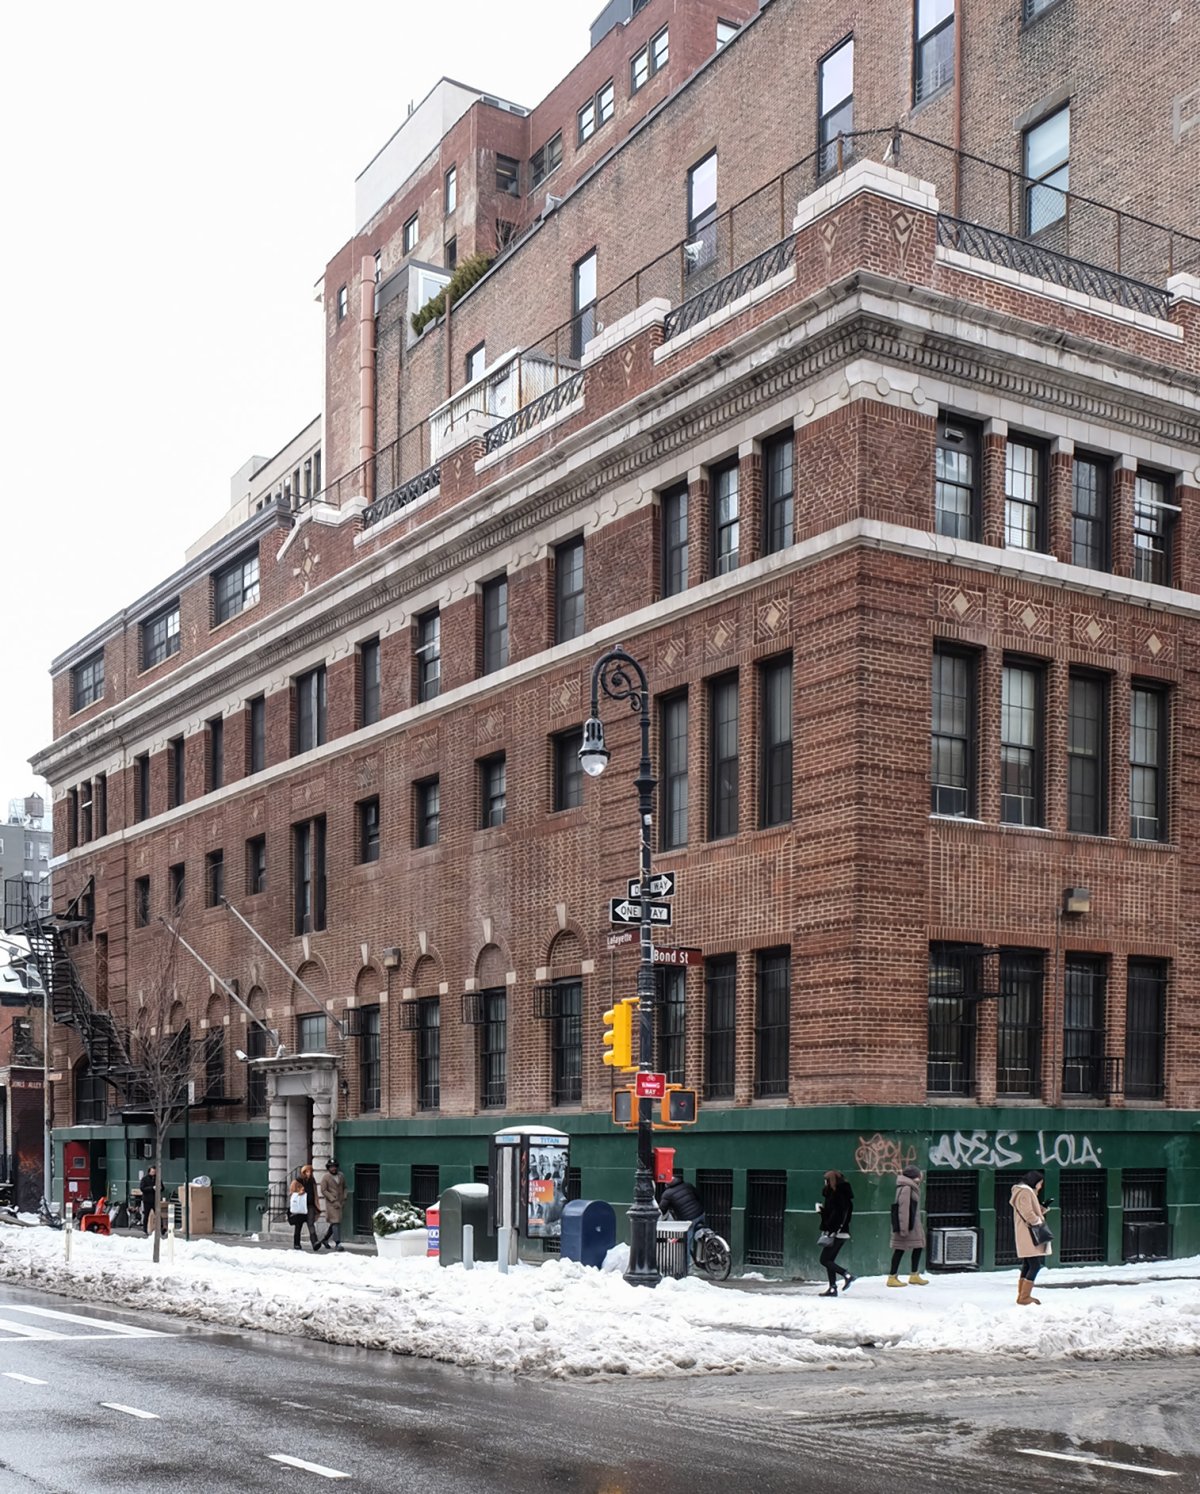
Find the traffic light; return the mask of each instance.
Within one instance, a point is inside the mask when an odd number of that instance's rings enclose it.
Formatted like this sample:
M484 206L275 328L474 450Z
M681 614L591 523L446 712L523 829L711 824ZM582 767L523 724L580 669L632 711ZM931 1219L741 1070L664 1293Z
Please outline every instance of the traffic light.
M606 1029L603 1036L604 1046L603 1061L605 1065L625 1070L635 1068L632 1055L633 1037L633 1014L638 998L627 998L602 1014Z
M669 1085L663 1097L652 1101L652 1122L656 1130L679 1130L683 1125L695 1124L698 1119L698 1099L696 1090L676 1085ZM638 1120L638 1103L634 1085L624 1085L613 1089L611 1115L613 1123L631 1129L636 1128Z

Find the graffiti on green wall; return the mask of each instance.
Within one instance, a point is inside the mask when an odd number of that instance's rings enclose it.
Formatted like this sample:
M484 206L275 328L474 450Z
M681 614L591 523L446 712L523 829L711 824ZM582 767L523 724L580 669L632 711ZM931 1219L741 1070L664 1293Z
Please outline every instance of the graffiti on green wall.
M855 1164L859 1171L867 1175L880 1177L897 1173L916 1160L916 1147L902 1143L877 1132L869 1138L860 1137L855 1153Z
M1053 1165L1061 1167L1099 1167L1102 1148L1096 1147L1089 1136L1066 1132L1055 1134L1036 1131L1036 1139L1022 1140L1020 1133L1009 1131L974 1131L967 1133L956 1131L942 1134L929 1150L929 1166L954 1169L971 1168L1001 1169Z

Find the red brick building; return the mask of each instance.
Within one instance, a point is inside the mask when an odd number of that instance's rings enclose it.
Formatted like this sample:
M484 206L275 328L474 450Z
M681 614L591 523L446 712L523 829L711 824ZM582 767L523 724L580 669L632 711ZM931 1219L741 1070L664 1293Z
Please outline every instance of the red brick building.
M701 1124L678 1143L743 1261L792 1268L816 1255L810 1213L826 1167L841 1167L859 1190L863 1264L885 1236L890 1173L912 1157L931 1170L927 1202L940 1254L1004 1263L1008 1171L1046 1164L1064 1212L1061 1257L1084 1260L1194 1249L1200 1224L1195 1119L1200 1091L1191 734L1199 697L1189 666L1200 584L1200 309L1194 23L1181 18L1117 64L1132 18L1112 9L989 3L968 25L929 1L836 11L773 0L754 15L648 0L528 116L477 99L327 269L326 491L298 514L266 509L55 660L55 740L35 764L54 786L58 884L86 915L71 950L84 994L127 1032L170 916L231 993L200 971L167 1020L196 1039L197 1101L177 1172L209 1171L226 1225L252 1223L269 1178L334 1144L354 1184L361 1226L372 1199L469 1180L503 1121L542 1116L570 1132L585 1194L627 1199L632 1145L611 1124L600 1013L633 988L635 954L608 946L607 902L636 874L636 719L608 710L609 773L585 784L577 759L594 660L620 641L649 675L657 778L656 866L679 873L670 940L700 955L661 975L657 1063L702 1094ZM485 275L417 334L406 277L437 260L429 219L453 163L462 247L502 250ZM116 1177L124 1141L76 1035L60 1030L59 1124L79 1123ZM487 244L498 151L521 166L513 242ZM550 209L527 191L533 158L560 129L563 156ZM607 79L615 84L611 142L572 144ZM1103 121L1135 107L1154 150L1115 140ZM660 99L637 59L667 29Z

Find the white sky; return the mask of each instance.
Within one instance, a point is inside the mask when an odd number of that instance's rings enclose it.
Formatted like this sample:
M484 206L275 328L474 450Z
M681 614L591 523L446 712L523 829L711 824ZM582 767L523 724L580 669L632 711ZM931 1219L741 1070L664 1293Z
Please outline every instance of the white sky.
M321 409L322 323L312 290L328 259L353 234L353 179L442 74L532 107L587 52L589 27L604 0L458 0L451 6L353 0L334 8L311 0L219 0L200 10L130 0L103 6L68 0L63 4L6 5L0 18L0 128L5 142L0 267L7 292L0 358L0 437L7 461L0 493L0 675L6 686L0 718L0 806L35 786L27 757L51 740L49 660L182 564L184 550L228 507L230 475L253 453L270 456Z

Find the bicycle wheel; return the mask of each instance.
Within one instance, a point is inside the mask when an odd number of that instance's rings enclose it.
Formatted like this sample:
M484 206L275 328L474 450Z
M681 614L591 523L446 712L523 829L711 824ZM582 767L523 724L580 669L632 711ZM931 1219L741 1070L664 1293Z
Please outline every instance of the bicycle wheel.
M731 1258L729 1248L725 1241L715 1234L711 1234L703 1241L703 1263L702 1268L712 1280L723 1281L729 1277L731 1269Z

